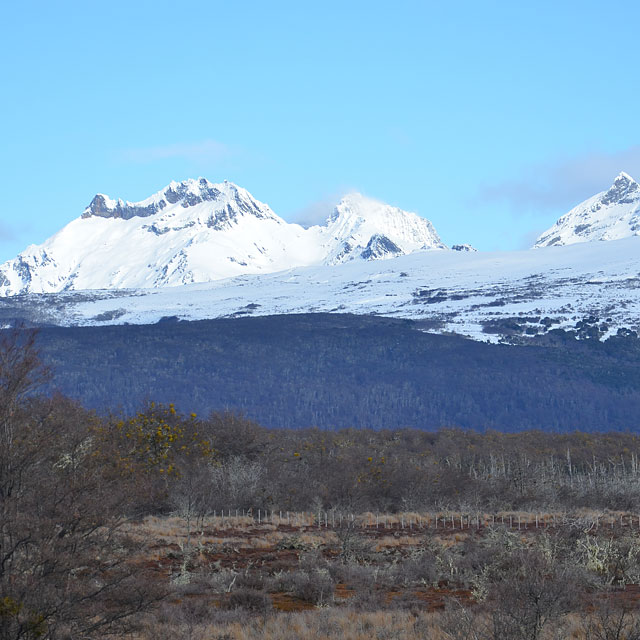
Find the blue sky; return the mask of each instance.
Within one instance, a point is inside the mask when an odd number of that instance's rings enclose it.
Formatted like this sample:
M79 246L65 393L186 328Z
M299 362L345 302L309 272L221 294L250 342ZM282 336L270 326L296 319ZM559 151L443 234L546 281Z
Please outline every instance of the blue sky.
M640 7L636 2L380 2L173 2L153 1L37 2L26 0L3 7L0 173L0 260L11 258L29 243L39 243L80 214L97 191L131 200L143 199L174 179L204 176L215 182L228 179L243 186L289 221L321 217L345 191L354 189L430 218L446 243L470 242L482 250L522 248L573 205L608 186L621 169L640 179L640 137L638 111L638 30Z

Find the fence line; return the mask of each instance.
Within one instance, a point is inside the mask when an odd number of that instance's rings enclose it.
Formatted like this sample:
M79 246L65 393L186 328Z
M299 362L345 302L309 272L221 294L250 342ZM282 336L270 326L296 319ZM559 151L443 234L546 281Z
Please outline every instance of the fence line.
M572 514L564 512L547 513L511 512L484 513L476 512L405 512L396 514L367 512L359 514L337 510L319 510L315 513L309 512L277 511L261 508L251 509L225 509L214 511L207 517L222 528L253 524L290 528L340 529L346 526L365 530L422 531L430 530L451 531L479 530L498 526L513 530L526 530L545 529L568 525L590 530L596 530L607 527L612 529L616 527L640 530L640 515L627 513Z

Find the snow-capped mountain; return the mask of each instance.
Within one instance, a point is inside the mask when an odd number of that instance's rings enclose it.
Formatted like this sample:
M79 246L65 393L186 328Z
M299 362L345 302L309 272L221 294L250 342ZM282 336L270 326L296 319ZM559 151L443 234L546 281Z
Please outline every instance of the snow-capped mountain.
M526 339L556 328L569 329L583 335L606 337L621 331L640 331L640 236L609 242L586 243L521 251L493 252L428 251L415 253L380 262L352 260L342 264L304 267L271 274L243 275L223 280L156 289L86 291L24 296L0 299L0 323L10 327L22 318L33 324L79 325L152 324L166 318L182 320L321 312L381 315L422 321L424 330L435 332L453 332L482 340Z
M416 215L363 196L357 193L346 195L337 206L324 227L311 227L310 231L316 234L323 248L323 264L338 264L357 258L372 260L399 256L421 250L446 248L439 237L430 221Z
M607 337L619 331L640 333L640 238L634 227L640 200L640 186L626 174L620 174L611 188L573 209L536 243L537 251L477 252L469 245L456 245L448 251L428 250L445 248L428 220L354 193L343 198L325 224L307 228L286 222L245 190L231 183L213 184L203 179L174 183L147 199L133 204L98 194L82 215L40 246L33 246L0 268L0 294L30 293L31 295L0 299L0 322L3 327L18 323L77 325L154 323L166 317L188 320L253 315L323 312L385 315L423 321L425 330L454 332L485 340L522 340L560 327L588 337Z
M420 250L445 248L430 222L416 215L356 194L345 196L325 224L307 228L286 222L244 189L230 182L214 184L203 178L169 185L149 198L135 203L112 199L102 194L96 195L81 216L39 246L32 245L16 257L0 266L0 296L85 289L151 288L209 281L245 274L269 273L302 266L342 263L353 260L373 260L397 256Z
M558 246L601 240L613 240L640 235L640 185L626 173L622 172L616 178L612 186L606 191L597 194L581 203L559 219L553 226L542 234L533 247Z

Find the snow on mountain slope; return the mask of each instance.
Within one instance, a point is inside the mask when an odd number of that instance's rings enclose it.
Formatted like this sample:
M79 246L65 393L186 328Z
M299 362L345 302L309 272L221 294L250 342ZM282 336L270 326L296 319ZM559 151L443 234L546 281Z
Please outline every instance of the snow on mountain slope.
M577 244L565 247L501 253L437 251L415 253L379 262L352 261L334 266L319 266L293 269L278 273L242 276L208 283L148 290L76 292L25 297L15 303L29 305L28 312L46 322L70 325L154 323L165 317L192 320L209 318L317 312L372 314L425 321L425 329L438 332L451 331L478 339L495 341L505 337L537 335L553 328L575 328L594 323L604 337L622 328L640 330L640 237L609 242Z
M311 228L319 237L320 242L324 248L324 264L338 264L358 257L367 260L394 257L421 250L434 249L446 249L436 232L431 222L416 215L355 193L344 196L325 226Z
M137 203L114 200L103 194L97 194L82 215L39 246L32 245L14 259L0 265L0 295L55 292L67 290L159 287L210 281L242 274L268 273L305 265L332 264L355 259L374 260L426 249L445 248L429 221L418 216L355 194L345 197L325 225L306 229L299 225L287 223L247 191L229 182L215 184L201 178L172 184L150 197Z
M613 184L607 191L599 193L583 202L564 215L549 229L542 234L535 243L534 247L557 246L600 240L613 240L640 235L640 185L626 173L622 172L616 178Z
M115 201L101 194L97 195L81 216L39 246L32 246L0 268L0 291L4 295L77 289L168 286L227 277L248 272L273 271L304 263L310 255L320 255L304 239L304 229L298 225L289 225L272 212L269 207L253 198L247 191L229 182L213 184L204 179L171 184L160 192L138 203Z

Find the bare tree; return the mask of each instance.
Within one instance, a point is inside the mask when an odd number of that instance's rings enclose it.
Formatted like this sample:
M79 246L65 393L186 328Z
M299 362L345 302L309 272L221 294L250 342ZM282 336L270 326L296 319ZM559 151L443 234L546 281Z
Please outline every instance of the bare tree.
M114 472L106 461L110 456L107 441L95 437L96 418L72 402L61 398L45 399L32 397L37 384L45 378L46 372L39 362L33 333L14 332L0 342L0 533L0 640L49 640L102 637L122 630L131 615L146 608L160 596L146 572L131 560L139 550L120 530L131 502L134 484Z
M592 609L589 614L584 620L582 629L585 640L640 640L640 620L634 604L621 599L617 601L612 597L603 597L594 601Z
M211 467L209 482L213 485L214 500L216 508L248 508L260 506L264 498L264 488L266 481L266 474L265 469L261 462L255 462L239 456L234 456Z
M491 586L489 598L492 602L493 634L494 638L510 638L514 640L538 640L542 635L543 630L548 624L556 622L576 606L577 584L570 568L558 564L539 550L525 548L514 551L504 564L500 566L500 579ZM568 589L567 584L574 583L574 589Z

